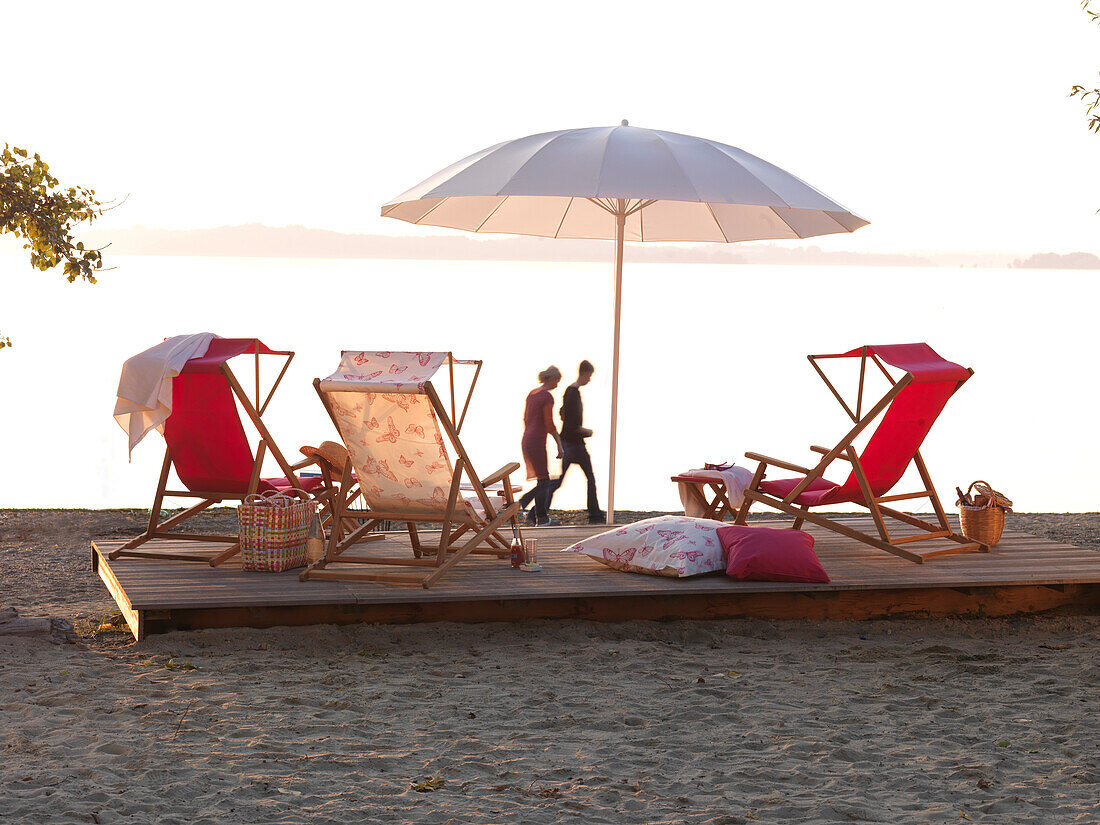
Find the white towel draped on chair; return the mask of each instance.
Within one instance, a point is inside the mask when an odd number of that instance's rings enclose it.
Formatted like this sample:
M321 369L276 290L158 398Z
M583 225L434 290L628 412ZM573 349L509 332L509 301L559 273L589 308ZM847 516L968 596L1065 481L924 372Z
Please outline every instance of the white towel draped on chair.
M118 387L114 418L128 435L128 454L152 429L160 429L172 411L172 378L178 375L188 360L205 353L215 335L210 332L172 337L130 358L124 363Z

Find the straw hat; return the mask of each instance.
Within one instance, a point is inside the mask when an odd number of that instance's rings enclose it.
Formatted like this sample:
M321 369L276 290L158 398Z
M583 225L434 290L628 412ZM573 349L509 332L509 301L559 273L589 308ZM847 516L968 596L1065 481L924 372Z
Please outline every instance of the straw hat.
M308 458L314 458L326 465L331 473L338 479L342 476L345 465L349 458L349 452L343 445L332 441L324 441L318 447L304 446L300 448L300 452Z

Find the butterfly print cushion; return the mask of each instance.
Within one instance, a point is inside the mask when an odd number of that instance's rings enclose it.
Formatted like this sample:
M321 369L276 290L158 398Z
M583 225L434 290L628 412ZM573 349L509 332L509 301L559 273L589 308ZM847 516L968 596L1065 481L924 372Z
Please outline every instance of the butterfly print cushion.
M575 543L563 551L580 553L617 570L670 577L687 577L726 570L725 560L716 529L722 526L718 521L680 516L667 516L649 519L620 527Z

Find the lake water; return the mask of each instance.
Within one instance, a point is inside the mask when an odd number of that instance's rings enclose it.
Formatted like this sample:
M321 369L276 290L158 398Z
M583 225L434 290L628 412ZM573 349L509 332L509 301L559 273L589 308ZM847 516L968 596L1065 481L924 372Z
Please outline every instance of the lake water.
M954 502L953 487L984 477L1028 511L1094 511L1100 508L1096 373L1098 281L1093 273L1027 270L628 264L624 279L617 509L674 509L680 503L668 476L710 460L739 459L750 449L801 463L810 460L808 444L833 444L851 424L807 362L806 353L840 352L866 343L927 341L944 356L975 369L975 376L949 404L922 450L943 498ZM612 275L609 264L115 257L97 286L67 285L58 274L32 271L21 256L1 255L0 331L14 339L16 347L0 352L1 507L149 507L163 453L163 439L151 433L127 462L125 435L111 417L120 366L127 357L172 335L206 330L225 336L258 336L270 346L298 352L265 419L286 453L296 456L298 446L336 437L310 382L333 371L341 349L440 350L486 361L462 434L481 473L519 459L522 403L539 370L554 362L571 382L577 362L588 357L598 369L584 395L586 422L596 433L589 443L598 477L606 479L610 396ZM554 506L583 508L583 475L573 470Z

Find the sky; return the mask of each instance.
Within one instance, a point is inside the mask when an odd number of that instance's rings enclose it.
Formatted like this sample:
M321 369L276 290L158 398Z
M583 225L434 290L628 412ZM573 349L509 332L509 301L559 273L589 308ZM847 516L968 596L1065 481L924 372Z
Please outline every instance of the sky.
M90 186L104 199L125 199L97 227L195 228L237 224L298 225L347 232L404 234L445 233L379 217L379 205L457 159L494 143L537 132L631 120L632 124L702 136L741 147L788 170L873 222L855 234L814 239L823 248L878 252L923 250L1100 251L1100 176L1095 165L1100 138L1086 131L1083 106L1066 96L1072 84L1096 85L1100 59L1100 32L1071 0L1044 3L688 2L675 3L202 3L30 3L7 8L0 71L8 78L0 111L0 139L38 151L64 181Z
M465 234L380 218L380 205L460 158L500 141L562 128L631 123L728 142L786 169L873 222L856 233L812 238L824 250L876 252L1100 252L1100 178L1095 161L1100 144L1070 86L1100 83L1100 32L1074 1L898 4L874 2L573 3L24 3L4 10L0 70L7 80L0 108L0 139L40 153L59 177L123 202L95 226L188 229L256 223L397 236ZM808 420L823 414L828 397L802 396L806 351L839 351L873 340L926 340L976 370L980 379L939 443L949 488L981 474L1020 496L1023 509L1095 509L1094 483L1086 476L1100 446L1090 435L1096 388L1078 380L1093 339L1094 273L922 272L881 268L753 272L726 264L698 268L632 264L624 292L622 408L620 451L654 461L645 472L622 465L631 501L675 505L667 474L755 449L801 456ZM292 260L107 258L99 286L64 284L60 273L34 273L18 248L1 248L0 328L17 346L0 354L0 389L32 385L43 372L81 356L78 428L68 430L81 476L67 505L141 504L160 459L156 439L128 466L111 411L120 361L168 335L200 331L259 336L302 352L286 382L281 432L292 449L328 427L308 386L342 348L445 349L486 360L484 433L470 449L510 460L517 449L515 402L544 365L588 358L600 365L585 400L600 439L605 438L609 393L611 282L608 264L544 264ZM652 438L646 417L654 372L690 364L693 386L708 388L733 347L739 368L684 416L692 437ZM418 323L410 323L406 303L369 304L319 332L303 312L366 288L397 283L409 294L430 294ZM20 450L73 424L69 406L0 405L0 432L21 432ZM590 314L563 327L560 300L570 286L585 299L569 309ZM1023 400L1014 395L1020 378L1042 374L1046 383ZM767 341L767 359L742 357L745 341ZM0 501L41 488L20 477L17 491L0 489ZM1047 485L1049 455L1058 455L1059 488ZM684 360L677 338L687 329L696 354ZM493 283L468 306L474 277ZM1051 352L1065 353L1058 371L1039 363ZM821 306L843 300L850 314L820 313ZM1022 458L1006 444L1046 444ZM469 324L466 311L484 310L492 324ZM187 299L155 302L183 282ZM780 320L801 332L775 335Z

